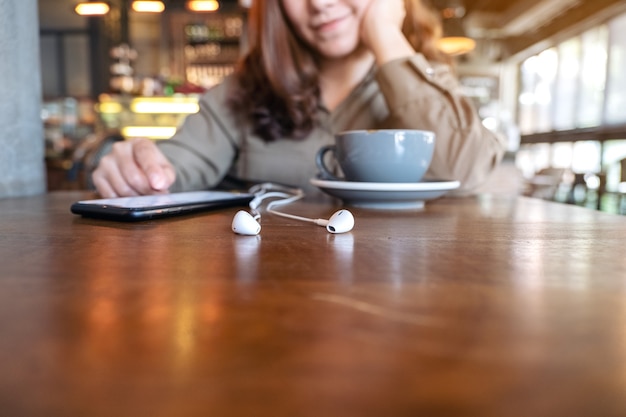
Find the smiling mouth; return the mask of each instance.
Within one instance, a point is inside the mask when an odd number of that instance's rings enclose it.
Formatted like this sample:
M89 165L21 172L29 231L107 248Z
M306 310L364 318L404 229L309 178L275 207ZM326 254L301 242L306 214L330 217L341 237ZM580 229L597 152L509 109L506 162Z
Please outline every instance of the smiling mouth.
M347 18L349 16L342 16L337 18L323 22L315 24L312 26L315 31L319 33L326 33L331 32L338 28Z

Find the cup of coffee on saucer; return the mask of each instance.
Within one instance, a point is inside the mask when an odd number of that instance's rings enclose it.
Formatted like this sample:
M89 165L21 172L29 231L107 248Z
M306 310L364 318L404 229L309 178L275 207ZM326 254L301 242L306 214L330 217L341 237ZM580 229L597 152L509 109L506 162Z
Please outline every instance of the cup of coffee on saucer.
M421 180L429 166L433 155L435 143L435 136L434 132L423 130L389 129L385 130L357 130L342 132L336 135L335 144L322 147L316 155L316 162L321 178L325 179L364 182L406 183L415 183ZM332 154L336 160L343 173L343 178L337 176L326 166L325 157L328 153Z
M356 130L341 132L335 136L335 144L321 147L316 155L316 164L319 171L318 177L311 180L311 183L329 194L342 199L346 204L379 208L422 208L425 200L435 198L450 190L459 187L459 181L423 181L424 176L430 165L434 152L436 137L435 132L424 130L400 129L376 129L374 130ZM341 173L334 172L327 164L332 155Z

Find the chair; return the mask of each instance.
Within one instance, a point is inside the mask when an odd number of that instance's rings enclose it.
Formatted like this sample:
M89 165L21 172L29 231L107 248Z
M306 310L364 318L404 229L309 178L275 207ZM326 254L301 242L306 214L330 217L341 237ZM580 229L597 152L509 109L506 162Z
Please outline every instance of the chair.
M569 204L584 204L587 197L587 183L585 179L586 175L585 173L575 173L573 172L569 175L570 179L569 184L569 188L567 193L566 202Z
M618 185L617 193L618 195L618 212L621 214L626 214L626 181L626 158L620 160L620 182Z
M527 180L525 193L524 195L547 200L553 200L559 187L563 180L566 170L562 168L554 168L550 167L539 170L531 179Z

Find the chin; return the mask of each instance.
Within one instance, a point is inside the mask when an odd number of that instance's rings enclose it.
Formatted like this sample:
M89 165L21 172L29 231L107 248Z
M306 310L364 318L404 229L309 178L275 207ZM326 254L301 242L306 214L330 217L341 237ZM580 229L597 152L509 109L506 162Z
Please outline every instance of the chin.
M356 52L359 48L360 44L358 42L350 41L344 42L334 42L330 44L325 45L319 49L319 53L323 56L327 58L333 59L337 59L349 56Z

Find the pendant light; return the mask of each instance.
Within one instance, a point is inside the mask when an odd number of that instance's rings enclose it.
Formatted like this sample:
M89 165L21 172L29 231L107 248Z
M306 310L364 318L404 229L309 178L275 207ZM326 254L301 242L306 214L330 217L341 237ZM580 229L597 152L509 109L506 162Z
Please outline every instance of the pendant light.
M189 11L198 12L212 12L218 10L220 6L218 0L190 0L186 2L186 6Z
M442 22L443 36L437 43L438 48L445 53L453 56L465 54L474 50L476 46L476 42L466 34L463 24L463 18L465 15L465 8L459 0L449 0L441 11L442 17Z
M157 0L136 0L132 2L132 8L135 12L148 13L160 13L164 11L165 7L163 1Z
M109 3L102 1L90 1L88 2L82 2L77 4L74 9L76 13L82 16L100 16L104 15L108 13L110 9Z

